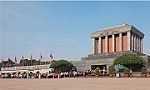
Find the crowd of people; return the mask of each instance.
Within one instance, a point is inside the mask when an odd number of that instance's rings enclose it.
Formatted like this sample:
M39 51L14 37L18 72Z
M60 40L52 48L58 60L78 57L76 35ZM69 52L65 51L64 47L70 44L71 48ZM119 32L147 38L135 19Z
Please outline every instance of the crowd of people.
M90 74L90 72L85 72L87 71L82 72L78 71L68 72L54 73L50 72L42 73L38 71L36 73L30 72L24 72L10 73L2 73L0 76L0 78L13 78L24 79L37 78L41 79L39 78L59 78L74 77L74 78L77 77L86 77L87 74Z
M2 73L0 76L0 78L13 78L24 79L28 78L26 79L35 78L66 78L70 77L74 78L78 77L82 77L86 78L87 74L89 76L90 75L94 75L94 71L96 70L88 70L84 71L79 71L65 72L54 73L50 71L48 72L44 72L44 73L39 71L35 72L24 72L10 73ZM105 75L104 71L103 73L102 71L101 74Z

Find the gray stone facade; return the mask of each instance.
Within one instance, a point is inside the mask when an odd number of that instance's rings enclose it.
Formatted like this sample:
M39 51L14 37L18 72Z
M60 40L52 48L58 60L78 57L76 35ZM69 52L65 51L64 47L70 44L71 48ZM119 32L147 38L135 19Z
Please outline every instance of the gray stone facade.
M76 66L78 71L91 70L92 68L92 66L97 66L95 65L103 66L100 68L107 70L108 70L108 67L113 64L113 62L117 57L122 55L126 53L130 53L138 55L142 57L146 60L146 66L149 67L150 67L150 56L143 54L142 49L143 49L142 40L144 38L144 34L134 27L130 25L126 24L123 24L115 26L112 27L104 28L99 31L95 32L91 34L92 42L92 50L93 54L89 54L88 57L83 57L82 56L81 61L72 61L71 63L75 66ZM119 43L116 43L115 40L115 35L117 35L118 33L119 39ZM103 44L105 44L105 47L102 48L102 42L102 37L107 37L104 40L105 42ZM115 44L119 44L119 51L115 51ZM124 41L123 39L123 36L125 32L126 37ZM110 43L109 40L111 38L107 38L110 36L111 36L112 42ZM109 43L110 44L111 44L112 50L108 50L110 49ZM103 49L104 51L101 50ZM124 51L123 49L124 47ZM112 52L109 52L110 51Z
M80 71L91 70L91 66L94 65L106 65L106 70L107 70L109 66L113 64L113 62L117 57L122 55L126 53L129 53L138 55L142 57L146 60L146 66L149 67L150 67L150 56L137 52L133 51L126 51L122 52L123 51L119 52L108 53L102 54L95 54L97 55L93 54L88 55L88 57L83 57L82 56L81 61L72 61L71 63L75 66L76 66L78 71Z

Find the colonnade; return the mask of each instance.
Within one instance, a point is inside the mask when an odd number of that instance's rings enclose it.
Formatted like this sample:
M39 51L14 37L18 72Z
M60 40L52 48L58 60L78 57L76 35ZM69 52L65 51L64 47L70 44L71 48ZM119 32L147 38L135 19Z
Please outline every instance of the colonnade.
M101 36L94 38L92 38L92 42L93 54L106 53L114 52L125 51L131 50L139 52L143 53L141 52L143 52L142 43L142 38L141 38L135 34L133 33L130 32L132 31L127 31L129 32L116 34L111 35Z

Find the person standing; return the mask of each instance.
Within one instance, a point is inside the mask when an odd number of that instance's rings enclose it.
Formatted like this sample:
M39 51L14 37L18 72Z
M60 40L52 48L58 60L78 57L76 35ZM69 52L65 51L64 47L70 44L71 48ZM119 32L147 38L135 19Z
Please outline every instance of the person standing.
M29 73L27 71L27 75L26 73L27 76L27 80L29 77Z
M133 72L131 68L130 69L130 76L134 77L133 76Z
M39 78L40 80L41 78L41 73L38 74Z
M83 75L83 77L86 78L86 72L84 70Z
M74 79L76 76L76 72L74 70L73 73Z

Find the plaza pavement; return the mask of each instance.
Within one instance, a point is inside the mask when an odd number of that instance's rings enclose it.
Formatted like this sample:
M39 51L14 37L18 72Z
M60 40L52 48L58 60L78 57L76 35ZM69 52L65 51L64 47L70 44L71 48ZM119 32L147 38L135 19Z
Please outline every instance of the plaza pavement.
M69 78L51 79L0 79L0 90L150 90L150 78L109 78L111 77L104 78L98 77L100 78Z

